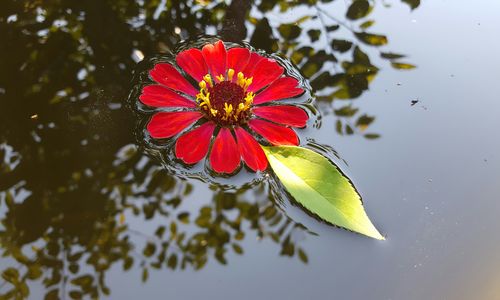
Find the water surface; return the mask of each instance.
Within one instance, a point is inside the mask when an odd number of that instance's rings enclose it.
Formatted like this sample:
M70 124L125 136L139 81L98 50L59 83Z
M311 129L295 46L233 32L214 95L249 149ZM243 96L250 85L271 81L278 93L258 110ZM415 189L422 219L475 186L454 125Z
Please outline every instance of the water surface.
M258 1L254 4L234 0L233 7L214 1L197 1L197 6L184 6L184 1L118 2L99 1L44 3L33 1L8 1L0 4L0 137L0 238L2 250L0 294L3 298L52 299L166 299L273 299L329 298L334 299L498 299L500 274L499 199L500 161L498 79L500 44L495 38L500 27L496 1L426 1L411 10L418 1L378 1L371 13L355 21L346 17L349 1L320 1L291 7L283 1ZM360 190L368 214L388 240L383 243L323 224L288 202L281 202L266 181L249 188L223 190L197 179L182 180L170 173L137 140L137 117L127 103L138 61L172 50L179 41L200 34L219 34L228 40L246 40L254 47L289 57L309 80L316 94L321 123L308 128L304 134L336 150L338 163ZM352 32L362 32L359 26L370 19L376 22L365 31L386 36L389 43L380 47L365 43ZM415 65L411 70L395 69L379 52L401 53L408 56L393 61ZM351 9L350 17L362 16L363 8Z

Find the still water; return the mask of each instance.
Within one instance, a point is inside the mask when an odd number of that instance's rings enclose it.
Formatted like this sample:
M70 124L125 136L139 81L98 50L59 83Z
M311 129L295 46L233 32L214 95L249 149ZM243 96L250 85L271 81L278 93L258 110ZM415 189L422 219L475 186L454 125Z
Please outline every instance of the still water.
M500 43L495 38L500 28L500 2L492 0L387 1L352 5L350 1L185 1L9 1L0 3L0 191L1 299L308 299L500 299L500 219L499 97ZM268 182L225 189L201 179L182 179L166 169L141 139L140 122L129 99L138 62L172 50L179 41L201 34L217 34L230 41L248 41L252 47L289 57L312 86L320 121L301 132L328 151L362 194L366 212L388 240L378 241L321 223L290 202L282 201Z

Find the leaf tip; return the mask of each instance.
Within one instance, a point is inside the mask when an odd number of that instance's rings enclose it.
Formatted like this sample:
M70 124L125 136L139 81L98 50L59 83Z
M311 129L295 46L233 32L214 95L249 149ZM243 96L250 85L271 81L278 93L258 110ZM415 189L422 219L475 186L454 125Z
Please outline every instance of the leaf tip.
M366 226L370 229L361 231L358 232L367 236L377 240L384 241L386 240L385 236L383 236L373 224L370 220L370 225Z
M383 235L373 226L373 230L370 233L369 237L373 238L380 241L385 241L386 239L387 238Z
M381 241L385 241L386 239L384 236L379 233L377 234L379 235L372 237L374 238Z

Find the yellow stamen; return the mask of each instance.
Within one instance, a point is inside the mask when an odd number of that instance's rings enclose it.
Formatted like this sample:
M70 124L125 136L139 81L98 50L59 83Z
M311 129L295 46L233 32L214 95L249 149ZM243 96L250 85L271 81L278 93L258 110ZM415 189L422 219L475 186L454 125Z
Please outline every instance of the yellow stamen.
M237 77L237 84L242 87L243 87L244 83L244 76L242 72L238 72Z
M203 89L201 89L199 94L196 95L196 99L198 103L199 101L199 106L202 107L206 106L210 109L211 108L210 99L210 93Z
M203 80L199 82L199 85L200 89L205 90L206 88L206 82Z
M229 69L227 73L228 77L228 81L232 81L232 79L234 75L235 72L234 69Z
M215 118L216 114L217 116L218 110L214 109L210 109L211 113Z
M208 83L211 86L209 87L213 87L213 84L211 76L208 74L203 77L204 81Z
M233 110L233 108L232 104L230 104L228 105L226 101L224 104L225 116L226 121L229 117L230 117Z
M245 105L243 103L239 103L237 111L238 113L244 110L245 109Z
M245 91L246 91L251 84L253 80L253 77L251 77L245 80L245 84L243 88Z
M221 82L225 80L225 78L223 74L222 74L219 75L215 77L220 81L218 82Z
M253 101L255 94L252 92L248 92L245 97L245 106L250 106L253 102Z
M253 80L253 77L248 78L244 77L244 75L242 72L238 72L237 77L237 84L241 87L242 87L245 92L251 84Z

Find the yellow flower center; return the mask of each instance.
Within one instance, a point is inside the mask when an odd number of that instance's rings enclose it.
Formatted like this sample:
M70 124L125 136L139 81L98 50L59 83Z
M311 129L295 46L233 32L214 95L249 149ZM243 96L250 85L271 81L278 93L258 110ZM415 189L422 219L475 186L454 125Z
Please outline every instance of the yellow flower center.
M200 92L196 95L196 100L201 110L205 112L206 116L220 125L225 126L244 124L250 116L250 109L252 105L255 93L247 91L252 82L252 77L248 78L240 71L234 79L235 71L230 68L225 76L221 74L214 79L208 74L204 76L202 81L199 82Z

